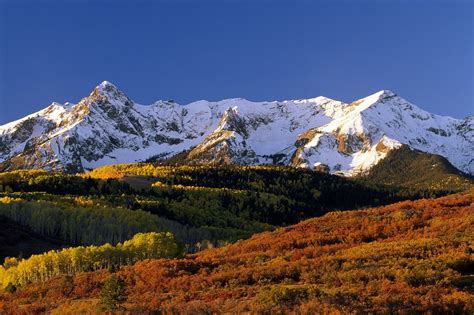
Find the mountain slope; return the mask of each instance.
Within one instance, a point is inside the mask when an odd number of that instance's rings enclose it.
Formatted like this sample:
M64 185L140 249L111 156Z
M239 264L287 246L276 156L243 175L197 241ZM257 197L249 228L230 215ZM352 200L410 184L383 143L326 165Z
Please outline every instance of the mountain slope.
M62 240L49 237L33 232L32 230L24 226L18 224L0 215L0 261L3 262L6 257L18 257L27 258L33 254L38 254L53 249L59 249L67 245Z
M115 275L125 280L128 297L124 307L130 313L187 313L195 314L214 313L300 313L305 314L322 313L365 313L386 314L397 313L470 314L474 309L472 275L474 268L471 252L474 245L472 218L474 191L431 200L406 201L384 207L344 212L336 212L271 232L256 234L250 239L220 248L208 250L179 259L144 260L132 266L121 268ZM45 312L55 310L57 314L74 313L93 313L98 301L98 292L111 273L104 271L76 275L66 294L64 288L65 279L59 277L48 282L29 285L12 294L0 294L0 308L6 313L15 312L21 304L25 313L41 310Z
M312 129L300 138L302 142L297 151L294 164L313 165L317 163L327 164L333 170L351 174L363 173L384 158L388 152L399 147L404 144L421 151L440 155L446 157L453 165L466 172L472 173L474 166L472 156L474 149L474 127L472 119L458 120L448 117L437 116L424 111L408 102L390 91L382 91L352 103L345 108L343 116L323 126Z
M149 106L136 104L115 86L105 81L95 88L91 94L76 104L54 104L41 111L0 127L0 170L10 170L20 168L40 168L78 172L113 163L126 163L153 159L162 161L178 154L185 163L230 163L244 165L279 163L296 167L323 168L331 172L351 176L365 173L385 157L388 152L404 144L421 151L443 156L458 169L470 174L474 174L474 120L472 116L462 120L429 114L389 91L382 91L352 103L348 104L324 97L302 100L292 100L280 102L253 102L243 99L229 99L217 102L199 101L183 106L171 101L159 101Z
M473 177L461 172L457 169L444 157L415 150L406 145L403 145L397 149L390 151L384 159L370 169L368 173L361 176L362 179L374 184L382 184L390 186L394 186L433 190L456 191L469 189L474 183Z

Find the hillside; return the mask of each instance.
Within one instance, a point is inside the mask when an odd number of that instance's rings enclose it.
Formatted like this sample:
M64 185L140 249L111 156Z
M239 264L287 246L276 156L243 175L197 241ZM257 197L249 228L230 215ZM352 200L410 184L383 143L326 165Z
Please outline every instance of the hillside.
M358 175L365 172L384 159L389 152L403 145L428 153L441 155L457 168L469 174L474 174L472 155L474 148L474 120L470 117L459 119L435 115L425 111L392 92L387 90L380 91L350 103L346 103L321 96L315 98L265 102L254 102L240 98L228 99L215 102L201 100L183 106L172 101L158 101L148 106L138 104L110 82L104 81L76 104L68 103L64 104L54 103L42 110L0 127L0 170L29 169L61 170L72 173L86 171L108 164L140 162L152 159L165 160L177 155L187 164L214 164L259 165L272 163L313 169L322 167L330 172L350 176Z
M365 181L377 185L382 185L434 190L457 191L468 189L474 185L474 177L459 171L447 160L442 156L425 153L404 145L399 148L388 153L386 157L371 169L365 175L358 177Z
M321 215L329 211L386 204L402 200L443 195L447 192L410 189L378 188L341 177L307 170L280 166L262 166L242 167L164 166L143 163L135 164L106 166L85 174L74 175L37 170L6 172L0 174L0 214L42 235L74 245L100 245L106 242L113 244L129 239L136 233L170 231L175 235L176 239L191 251L202 247L202 242L218 245L248 237L255 233L295 223L308 218Z
M473 281L474 265L471 253L474 246L474 203L474 189L468 192L430 200L407 201L383 207L355 211L335 212L288 227L254 235L251 239L216 249L211 249L179 259L146 260L121 269L115 274L125 280L128 296L125 308L133 312L181 312L194 313L231 312L257 312L286 313L293 311L304 313L324 312L415 313L433 313L466 314L474 311ZM64 290L65 280L60 277L43 284L34 284L20 289L14 294L5 293L0 296L0 304L4 312L52 311L56 314L95 310L99 290L108 275L107 271L81 274L75 277L71 288Z

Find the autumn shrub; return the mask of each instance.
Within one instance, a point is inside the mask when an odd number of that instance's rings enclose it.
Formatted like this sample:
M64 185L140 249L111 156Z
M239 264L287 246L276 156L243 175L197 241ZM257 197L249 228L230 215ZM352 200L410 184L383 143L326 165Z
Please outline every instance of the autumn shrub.
M272 287L269 289L265 289L261 291L257 294L257 298L262 305L273 306L291 306L298 303L302 303L305 299L314 298L320 296L321 292L317 287L311 286L293 286L277 285Z
M70 297L74 290L74 278L70 275L66 275L62 277L60 287L61 293L66 297Z
M474 208L474 191L431 200L408 201L383 207L333 213L272 231L253 235L250 239L173 259L146 259L120 268L114 275L124 280L127 294L126 310L137 314L157 312L165 313L296 314L472 314L474 310L474 298L472 294L471 254L464 249L474 247L474 226L471 221ZM74 275L74 291L70 298L57 293L61 283L55 278L39 283L20 286L15 293L0 293L0 312L7 314L32 303L47 303L46 312L69 303L74 310L72 299L98 299L102 285L110 275L105 268L98 271ZM364 235L377 235L373 241L365 242ZM11 269L18 265L18 260L8 260ZM337 240L329 244L323 240Z

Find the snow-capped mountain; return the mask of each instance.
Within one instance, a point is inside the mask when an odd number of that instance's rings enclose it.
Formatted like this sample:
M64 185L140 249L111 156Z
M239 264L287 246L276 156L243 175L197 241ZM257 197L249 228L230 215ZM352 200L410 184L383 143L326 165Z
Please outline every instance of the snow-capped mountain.
M309 167L350 176L366 172L390 152L404 144L421 151L443 156L459 169L470 174L474 174L474 117L469 117L463 120L431 114L406 101L392 92L384 90L349 104L324 97L310 99L267 102L253 102L243 99L228 99L217 102L199 101L182 106L172 101L160 101L148 106L138 105L111 83L104 81L77 104L53 104L38 112L0 127L0 169L7 170L19 168L41 168L79 172L107 164L143 161L150 158L166 159L186 150L185 158L188 163L226 163L247 164L281 163L298 167Z

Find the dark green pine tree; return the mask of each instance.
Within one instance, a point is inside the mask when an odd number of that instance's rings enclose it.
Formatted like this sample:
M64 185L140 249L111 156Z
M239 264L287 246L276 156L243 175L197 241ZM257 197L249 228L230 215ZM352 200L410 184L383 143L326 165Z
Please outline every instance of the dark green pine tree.
M106 280L101 290L100 295L100 307L104 310L108 310L113 311L121 308L121 304L127 300L127 297L125 287L125 281L121 278L120 278L113 274Z

